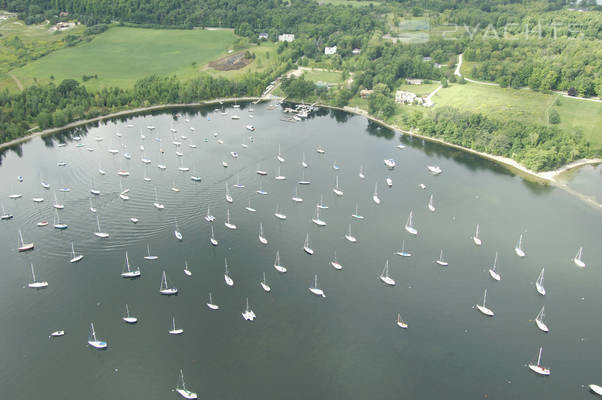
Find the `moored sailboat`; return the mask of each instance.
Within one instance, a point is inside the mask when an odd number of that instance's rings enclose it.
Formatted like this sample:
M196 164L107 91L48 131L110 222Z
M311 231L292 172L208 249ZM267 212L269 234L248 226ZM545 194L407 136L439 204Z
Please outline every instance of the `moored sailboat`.
M486 307L486 303L487 289L485 289L484 294L483 300L483 304L481 305L477 304L475 307L483 314L490 317L494 316L494 313L490 308Z
M386 260L385 266L380 276L381 281L390 286L394 286L396 284L395 280L390 277L389 274L389 260Z

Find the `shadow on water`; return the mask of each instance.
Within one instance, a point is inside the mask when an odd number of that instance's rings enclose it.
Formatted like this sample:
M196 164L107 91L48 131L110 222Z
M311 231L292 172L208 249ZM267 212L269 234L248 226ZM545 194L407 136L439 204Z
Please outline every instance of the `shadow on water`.
M388 140L392 140L395 136L395 132L390 129L370 120L367 120L366 132L370 135L384 138Z

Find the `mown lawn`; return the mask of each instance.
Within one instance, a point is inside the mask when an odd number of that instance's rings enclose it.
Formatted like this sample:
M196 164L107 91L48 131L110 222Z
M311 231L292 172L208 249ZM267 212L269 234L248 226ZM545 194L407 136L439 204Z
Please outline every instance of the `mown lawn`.
M569 131L581 131L590 142L599 149L602 149L602 103L568 98L559 96L558 99L559 105L553 105L551 109L555 109L560 114L560 124L557 126Z
M342 72L320 71L304 71L305 79L317 82L319 81L328 83L337 84L342 83Z

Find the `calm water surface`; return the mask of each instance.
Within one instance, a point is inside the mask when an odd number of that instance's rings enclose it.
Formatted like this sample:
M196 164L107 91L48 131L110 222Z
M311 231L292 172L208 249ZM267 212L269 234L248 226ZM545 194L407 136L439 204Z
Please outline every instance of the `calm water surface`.
M585 384L602 384L601 244L602 214L561 190L526 182L492 163L461 152L406 138L369 124L365 118L326 112L300 123L285 122L280 107L270 111L265 104L256 106L251 120L248 109L227 109L227 117L211 110L187 111L178 119L171 113L142 116L32 141L4 154L0 171L0 199L15 219L1 222L0 337L0 390L4 399L174 399L179 368L184 370L187 385L205 399L369 399L478 399L592 399ZM535 376L525 365L532 360L543 345L543 364L552 370L550 378ZM68 186L71 192L58 192L60 220L70 226L62 232L52 228L54 190ZM141 268L142 278L133 281L120 278L126 249L132 264ZM97 351L86 345L90 322L94 322L99 338L108 341L108 351ZM158 293L162 270L181 293L166 298ZM321 228L310 222L321 194L329 208L320 214L329 225ZM30 262L49 287L38 291L29 288ZM544 303L550 334L541 333L532 321ZM19 227L36 248L27 254L16 252ZM219 247L209 245L210 225L203 218L209 205L216 218L214 228ZM473 308L482 298L488 288L487 304L496 314L488 319ZM396 287L386 287L378 278L387 259ZM419 235L411 238L402 227L412 209ZM492 281L487 271L498 251L501 282ZM258 318L251 323L241 317L247 296ZM317 298L307 290L316 275L327 297ZM129 326L121 320L126 302L140 322ZM544 266L546 297L535 291L535 280ZM69 264L71 241L85 257L79 264ZM521 232L527 257L519 260L513 250ZM280 275L272 266L278 249L288 272ZM578 269L571 260L582 245L586 269ZM168 334L173 315L185 334L176 337ZM227 288L223 277L225 256L235 285ZM97 214L110 239L95 238ZM205 306L210 291L222 309L213 312ZM358 242L352 245L343 238L350 222ZM307 232L315 254L310 257L301 249ZM476 248L471 239L478 222L483 245ZM223 225L227 208L238 230L229 230ZM264 271L272 290L268 295L258 286ZM444 173L431 177L425 166L439 164ZM258 223L262 222L268 245L258 243ZM442 249L449 266L444 268L434 263ZM329 264L335 252L344 270L336 271ZM403 239L412 258L397 257ZM398 312L410 326L404 331L395 324ZM378 207L371 200L376 182L382 202ZM145 261L147 242L159 261ZM183 158L175 156L174 137L182 143ZM391 172L382 163L391 156L398 166ZM176 219L184 238L180 243L173 235ZM130 201L119 199L120 184L129 191ZM289 218L281 222L273 216L276 206ZM154 209L154 187L165 210ZM140 144L153 164L141 164ZM297 187L304 202L295 205L291 199ZM351 219L357 202L364 221ZM343 198L332 192L337 174ZM66 336L49 340L48 335L61 328ZM224 201L227 181L234 204ZM303 172L312 185L296 185ZM436 213L425 206L433 193ZM92 184L102 192L98 197L88 193ZM117 176L119 168L131 172L127 179ZM279 165L286 181L274 180ZM203 178L200 183L191 180L192 169ZM260 182L269 195L256 195ZM265 178L255 174L258 167L269 172ZM251 123L258 129L252 135L244 126ZM41 178L52 186L49 191L40 187ZM279 143L285 163L276 160ZM245 211L249 198L257 212ZM89 211L89 197L97 209L96 215ZM393 178L393 188L386 188L385 177ZM11 193L23 194L21 200L8 199ZM182 272L187 259L192 277ZM32 197L44 197L44 203L33 204ZM41 220L51 221L45 228L35 226ZM309 168L300 167L304 152ZM234 188L238 176L245 189ZM315 151L319 145L327 151L323 156ZM191 172L179 172L180 161ZM158 170L157 163L167 164L167 171ZM120 153L112 156L107 149L118 148ZM366 179L357 177L362 164Z

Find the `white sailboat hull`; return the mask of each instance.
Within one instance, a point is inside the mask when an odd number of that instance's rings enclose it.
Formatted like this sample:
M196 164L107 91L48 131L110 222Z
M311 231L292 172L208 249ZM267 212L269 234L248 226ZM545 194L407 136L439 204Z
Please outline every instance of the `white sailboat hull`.
M59 331L55 331L51 333L50 337L58 337L63 336L65 335L65 331L63 330L57 330Z
M326 297L324 291L322 289L316 288L309 288L310 292L317 296Z
M535 321L538 328L542 331L546 333L550 332L549 331L549 329L547 325L542 321L538 319L535 320Z
M71 259L70 258L70 263L76 263L80 261L84 258L84 255L79 255L77 256L76 256Z
M348 241L352 243L356 243L357 241L356 237L352 236L353 235L346 234L345 237Z
M327 224L326 222L320 219L313 218L312 221L312 222L318 226L326 226Z
M577 258L574 258L574 261L575 265L581 268L585 268L586 264L581 260Z
M44 282L33 282L28 284L29 289L30 288L34 288L38 289L47 287L48 285L48 283L43 281Z
M215 304L211 303L206 303L207 307L212 310L218 310L219 308L219 306Z
M134 270L136 271L130 271L121 273L121 277L126 278L137 278L141 276L141 272L138 270Z
M173 329L169 331L169 334L174 335L179 335L183 333L183 329Z
M94 235L100 238L108 238L109 236L109 234L104 232L94 232Z
M436 263L441 266L448 266L449 264L448 262L440 260L437 260Z
M374 203L378 205L379 205L381 201L377 195L373 195L373 197L372 198Z
M335 188L334 190L333 188L333 192L338 196L342 196L344 195L343 191L340 190Z
M343 268L341 264L335 261L331 261L331 266L337 270L342 270L342 268Z
M602 387L594 384L591 384L587 387L589 387L591 391L601 396L602 396Z
M476 246L481 246L482 244L482 243L481 239L475 236L474 238L473 236L473 241Z
M416 236L418 233L417 229L414 228L406 225L405 228L406 231L410 234Z
M278 219L282 220L286 220L286 215L279 213L275 213L274 216Z
M499 281L501 280L501 276L496 272L491 269L489 269L489 273L492 278L497 281Z
M386 284L390 286L395 286L396 282L391 277L385 276L380 276L381 281Z
M132 324L137 323L138 319L139 318L133 317L122 317L123 321L129 324Z
M408 328L408 325L402 321L397 321L397 325L401 328L406 329Z
M476 307L483 315L491 317L494 316L494 312L490 309L484 306L478 305L476 305Z
M231 287L234 285L234 280L233 282L232 278L227 275L224 275L224 279L226 284Z
M94 340L96 341L88 341L88 344L93 347L97 349L106 349L107 347L107 343L103 341Z
M212 238L210 238L210 243L214 246L218 246L218 241L216 239Z
M237 229L237 226L234 224L227 222L225 222L224 225L229 229L233 230Z
M183 237L182 233L176 230L175 232L174 230L174 234L177 239L181 241L183 238Z
M304 251L308 254L313 255L314 253L313 249L309 248L311 247L305 246L304 247Z
M269 292L271 291L271 287L263 282L260 282L260 284L265 292Z
M550 374L550 369L537 365L529 364L528 366L531 370L540 375L547 376L551 375Z
M411 253L403 251L398 252L394 253L396 254L403 257L411 257L412 255Z
M546 292L544 287L538 282L536 284L536 289L537 291L540 295L545 296Z
M521 249L517 247L514 249L517 256L521 257L521 258L526 256L525 252Z
M286 273L287 271L288 270L284 267L280 265L275 264L274 267L278 272L282 273Z
M158 258L158 256L152 256L148 255L150 256L144 256L145 259L150 260L157 260Z
M174 288L169 288L165 289L161 289L160 291L160 294L169 296L170 295L174 295L178 293L178 289Z
M261 243L265 245L269 244L268 243L267 239L264 237L260 235L258 236L260 243Z
M197 399L197 394L187 390L181 389L176 389L176 392L186 399Z

